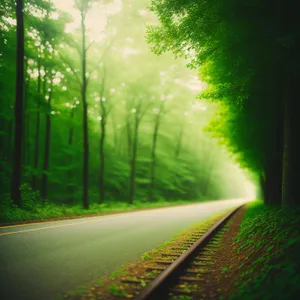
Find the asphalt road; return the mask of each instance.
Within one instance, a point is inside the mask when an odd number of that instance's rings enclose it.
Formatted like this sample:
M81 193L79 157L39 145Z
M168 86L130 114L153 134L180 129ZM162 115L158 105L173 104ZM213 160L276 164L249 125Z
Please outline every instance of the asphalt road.
M188 228L192 225L224 209L236 206L246 201L237 198L236 200L223 200L183 206L95 217L23 225L19 226L0 227L0 300L7 300L43 300L54 299L60 294L118 269L121 265L138 259L143 253L152 249L171 238L178 232Z

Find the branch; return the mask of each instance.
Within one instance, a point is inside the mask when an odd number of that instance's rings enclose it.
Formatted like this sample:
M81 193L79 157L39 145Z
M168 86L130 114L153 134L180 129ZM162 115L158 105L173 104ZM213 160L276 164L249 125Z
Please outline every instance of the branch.
M68 65L71 70L73 74L76 78L81 87L82 87L82 83L78 75L75 71L73 67L70 62L65 59L67 58L63 58L65 57L59 52L58 51L59 55L64 62Z
M106 69L104 65L103 72L103 76L101 84L100 94L100 98L104 96L105 85L106 77Z
M99 66L100 63L103 59L109 49L112 45L115 40L116 39L112 39L112 40L104 50L101 57L100 58L96 64L94 69L90 72L90 76L89 76L90 78L92 74L96 71ZM91 46L90 44L89 48Z
M151 102L148 102L144 109L141 113L139 117L138 116L139 123L141 121L148 109L151 105Z
M88 51L95 42L96 41L92 41L86 48L86 52L88 52Z
M80 57L82 56L81 49L80 45L79 45L75 42L73 38L68 35L67 36L66 34L64 39L67 44L72 48L74 48Z

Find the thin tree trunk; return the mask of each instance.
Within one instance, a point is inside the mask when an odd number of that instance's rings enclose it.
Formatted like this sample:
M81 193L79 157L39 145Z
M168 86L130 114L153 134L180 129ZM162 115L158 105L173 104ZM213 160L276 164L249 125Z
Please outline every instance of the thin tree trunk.
M106 134L106 130L107 114L106 106L103 100L105 88L106 71L104 70L103 77L101 86L100 95L100 113L102 117L102 119L100 122L101 127L100 146L99 150L100 152L100 160L99 181L99 204L103 203L105 194L104 189L104 181L105 161L105 153L104 146Z
M73 184L73 173L72 169L70 169L69 171L68 169L67 175L69 179L69 183L70 181L72 183L71 185L67 185L67 191L68 195L67 199L68 203L72 203L74 199L73 198L74 192L75 192ZM71 149L73 144L74 134L73 120L74 118L74 108L72 108L71 111L71 126L69 130L68 140L68 144L70 151ZM73 160L73 156L72 154L68 154L68 163L71 167L72 166Z
M13 169L12 178L11 199L13 200L14 204L21 208L22 207L22 203L20 187L21 183L22 157L22 140L23 108L23 96L24 74L24 31L23 8L23 0L16 0L16 8L17 30L17 46L16 69L16 88L15 111L15 133L14 152Z
M88 168L89 154L88 131L88 107L86 95L87 89L86 65L86 38L85 33L86 35L85 22L85 11L81 10L81 21L82 43L82 86L81 90L83 107L83 135L84 139L83 150L83 207L88 210L89 206L88 193L88 172L89 174Z
M127 116L126 128L127 134L127 148L129 160L130 162L132 155L132 140L131 129L129 116Z
M269 134L273 147L269 150L270 152L268 155L268 168L266 174L266 184L267 198L268 204L275 205L281 205L282 201L282 191L283 173L283 169L284 137L284 112L285 108L282 99L276 99L275 103L272 109L274 114L273 125L269 129Z
M135 187L136 167L137 150L138 140L138 135L139 121L137 115L136 117L134 131L134 136L132 150L132 157L130 165L130 174L129 193L129 204L133 204L134 200L135 192Z
M287 81L285 95L285 126L284 147L283 170L282 195L282 206L292 206L299 205L298 195L299 193L299 177L300 159L299 155L300 149L300 141L298 128L300 111L298 102L297 104L298 92L297 85L299 81L299 76L296 74L290 74Z
M30 119L29 104L28 97L29 99L30 80L30 76L28 76L26 85L25 98L26 103L24 109L25 114L24 127L24 156L23 154L24 160L24 165L29 165L29 161L30 145Z
M290 122L290 116L288 99L286 99L285 108L285 116L284 137L284 142L283 163L283 168L282 189L282 206L284 206L288 205L289 201L290 193L290 187L289 189L290 179L289 177L290 173L290 169L289 171L291 161L290 160L290 133L291 129Z
M118 133L116 123L114 119L114 117L111 112L111 122L113 133L113 141L115 150L118 154Z
M208 188L210 185L211 178L212 168L209 168L206 174L206 177L203 189L203 194L204 196L208 196Z
M152 141L151 161L150 172L150 183L148 193L148 199L149 201L153 201L154 200L154 196L155 182L155 176L156 156L156 150L157 140L160 123L160 112L155 119L155 124Z
M267 204L266 186L266 182L264 177L263 174L260 174L259 178L260 188L260 194L264 202Z
M74 131L73 124L74 114L74 110L72 107L71 114L71 121L72 125L69 130L68 143L69 146L72 146L73 144L73 139Z
M41 66L40 59L38 59L38 85L37 89L38 97L37 101L36 124L35 144L34 157L34 172L38 172L39 158L39 148L40 128L40 112L41 92ZM33 189L37 189L37 175L33 173L32 180L32 187Z
M182 142L183 132L184 131L183 126L180 131L178 141L175 152L175 158L178 158L180 154Z
M29 89L28 84L29 80L24 74L24 80L25 78L24 85L24 105L23 109L24 113L23 124L23 142L22 140L23 145L22 160L24 165L26 165L26 146L27 142L26 129L27 121L26 123L26 118L28 106L28 91ZM27 68L27 60L25 61L24 72L28 73L26 72ZM27 78L28 80L28 81L26 80Z
M9 164L11 164L12 158L12 154L11 156L13 145L12 146L13 132L13 121L11 118L8 122L8 138L6 154L7 154L6 160L7 160Z
M44 200L45 199L47 198L48 190L48 180L49 160L50 154L51 134L51 109L52 89L52 82L51 84L48 103L48 110L46 114L46 123L45 138L44 157L43 168L43 172L41 186L41 196ZM46 78L45 81L46 83ZM46 89L46 84L45 87Z
M104 176L105 164L105 160L104 145L106 133L106 117L104 112L103 118L101 121L101 128L100 147L100 165L99 184L99 192L100 200L99 202L100 204L104 202Z

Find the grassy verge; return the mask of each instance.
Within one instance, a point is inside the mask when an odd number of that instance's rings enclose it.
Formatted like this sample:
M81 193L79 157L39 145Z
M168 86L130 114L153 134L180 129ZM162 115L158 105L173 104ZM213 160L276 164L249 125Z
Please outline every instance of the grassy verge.
M23 208L21 209L13 205L8 198L1 199L0 204L0 225L6 225L8 224L35 221L62 219L72 218L86 216L90 216L115 213L126 212L145 209L158 208L180 205L190 204L208 201L210 201L205 199L201 200L197 199L193 200L178 200L168 201L144 202L136 201L133 205L123 202L108 202L100 205L93 203L88 210L83 209L82 205L58 205L45 201L41 201L39 194L24 186L22 191L23 195Z
M112 202L99 205L100 204L91 204L88 210L83 209L81 205L68 206L66 205L57 205L46 202L42 204L37 203L31 207L23 209L21 209L14 207L10 204L1 209L0 216L0 225L5 225L13 223L20 223L29 221L56 220L88 216L93 216L105 214L117 213L134 211L175 206L200 203L200 202L206 202L202 200L192 200L188 201L184 200L175 200L173 201L162 201L150 203L140 202L137 201L132 205L122 202Z
M271 299L298 299L300 287L300 211L296 209L280 208L267 206L258 201L249 204L248 208L240 228L240 232L234 241L238 247L235 259L239 261L239 279L235 283L235 287L229 299L262 299L266 300Z

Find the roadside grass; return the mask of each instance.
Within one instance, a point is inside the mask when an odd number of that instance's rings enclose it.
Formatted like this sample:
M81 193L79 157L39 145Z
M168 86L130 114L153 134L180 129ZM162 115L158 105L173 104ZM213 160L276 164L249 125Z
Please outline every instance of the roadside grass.
M231 294L230 299L278 299L282 300L289 299L298 299L300 290L300 209L281 208L265 205L260 201L256 201L249 204L247 210L240 228L240 232L235 239L240 265L238 269L239 279L234 284L235 286ZM230 265L223 272L229 271Z
M60 204L60 205L41 200L39 193L31 190L27 185L22 185L23 204L23 208L21 209L13 205L8 196L0 201L0 225L4 225L8 223L32 221L36 221L60 219L76 217L88 216L105 214L132 211L143 209L159 208L179 205L199 203L211 200L206 199L184 200L161 201L149 202L135 201L135 203L131 205L124 202L108 202L101 204L92 203L88 210L83 209L82 205L68 205Z
M151 271L147 270L147 266L151 265L156 260L161 260L165 259L170 260L174 260L174 258L168 257L162 257L160 253L165 253L172 250L170 249L175 246L180 247L185 242L189 240L195 231L206 230L211 227L214 223L227 213L233 208L225 210L206 219L201 222L197 222L188 229L178 232L174 237L155 248L143 254L139 260L129 264L121 266L121 269L114 271L108 276L104 276L92 282L86 284L84 288L86 292L82 294L83 288L76 289L69 292L64 296L57 299L103 299L107 300L118 299L126 299L134 297L131 288L129 284L125 284L122 280L127 279L133 280L138 283L137 287L141 289L147 285L146 281L137 278L155 277L162 272L161 271L153 270ZM209 271L205 268L203 268L203 274ZM181 299L191 299L187 297ZM97 282L101 282L100 286Z

